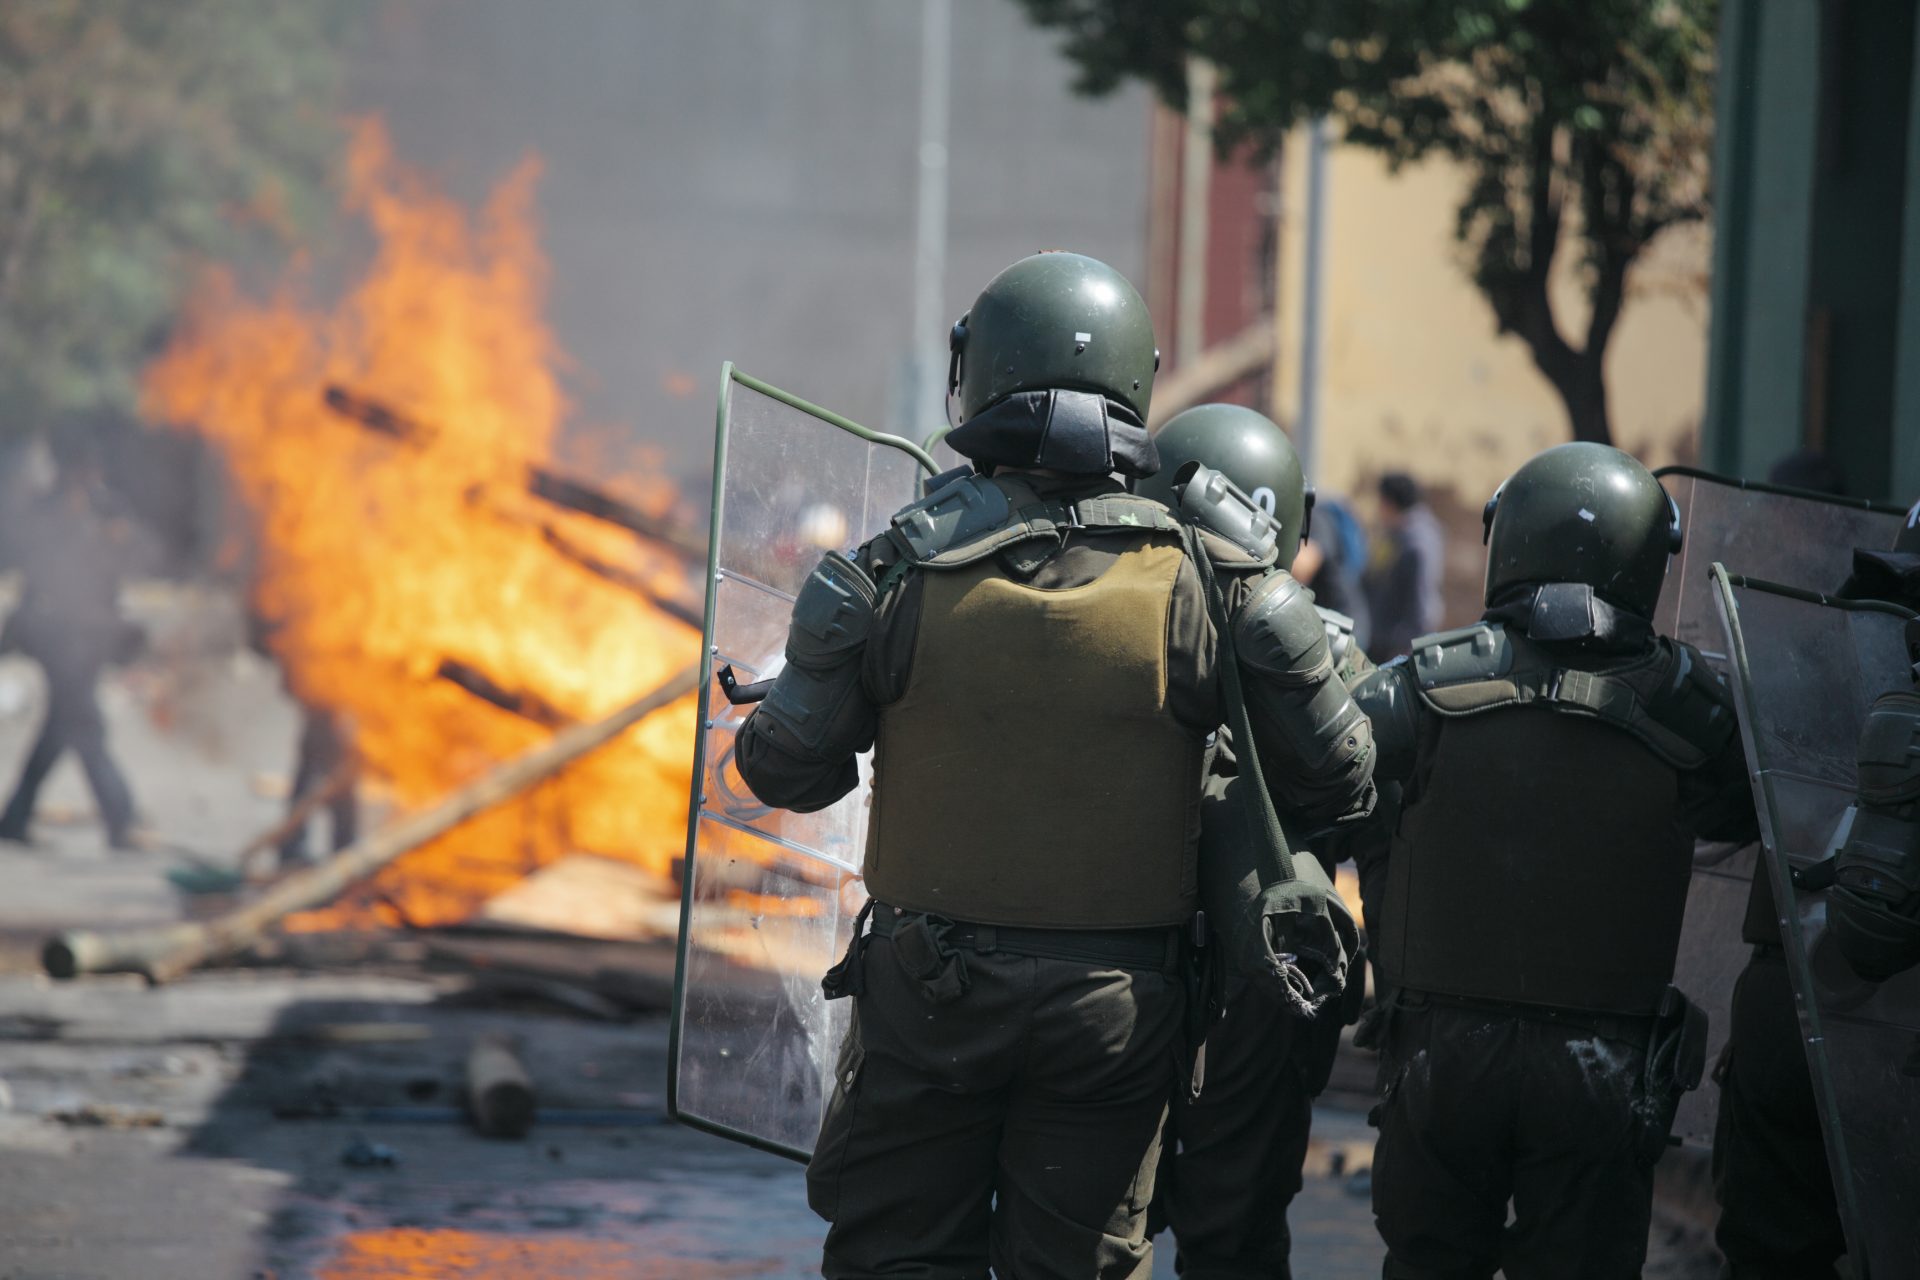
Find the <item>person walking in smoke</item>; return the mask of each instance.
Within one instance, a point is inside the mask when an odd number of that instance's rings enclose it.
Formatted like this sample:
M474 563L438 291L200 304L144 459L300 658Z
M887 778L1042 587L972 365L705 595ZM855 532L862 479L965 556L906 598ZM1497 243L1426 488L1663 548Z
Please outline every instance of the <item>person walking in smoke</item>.
M1650 619L1682 531L1678 510L1645 467L1611 447L1577 442L1545 451L1521 467L1487 504L1486 615L1477 626L1417 639L1413 653L1363 678L1354 696L1373 721L1381 778L1406 785L1392 839L1376 960L1393 993L1385 1013L1373 1193L1389 1278L1485 1277L1500 1269L1513 1280L1638 1277L1646 1256L1655 1160L1666 1146L1676 1105L1704 1068L1704 1016L1672 986L1691 866L1692 838L1751 840L1758 828L1731 695L1695 649L1654 633Z
M57 474L52 490L36 501L20 533L21 597L0 634L0 650L17 650L39 663L47 680L46 716L0 819L0 840L27 843L41 787L61 756L72 750L84 770L111 848L133 849L134 801L129 787L108 749L105 723L97 698L97 682L105 667L128 660L139 646L139 632L121 618L118 597L124 566L124 549L101 508L98 479L88 423L72 423L54 437Z
M1266 767L1300 808L1330 819L1371 805L1371 742L1328 657L1323 624L1304 589L1274 566L1271 536L1258 549L1198 532L1113 477L1152 475L1159 461L1144 426L1157 358L1145 304L1118 271L1081 255L1049 252L1019 261L995 278L954 330L950 387L962 420L946 443L972 462L850 556L830 552L796 596L784 669L738 733L739 772L762 802L805 812L831 804L857 785L856 753L873 744L874 786L864 869L872 926L828 977L827 994L857 1000L808 1175L809 1202L827 1221L825 1276L1060 1277L1143 1280L1153 1261L1144 1230L1166 1110L1180 1079L1189 1008L1185 962L1198 892L1199 823L1207 743L1236 704L1249 715Z

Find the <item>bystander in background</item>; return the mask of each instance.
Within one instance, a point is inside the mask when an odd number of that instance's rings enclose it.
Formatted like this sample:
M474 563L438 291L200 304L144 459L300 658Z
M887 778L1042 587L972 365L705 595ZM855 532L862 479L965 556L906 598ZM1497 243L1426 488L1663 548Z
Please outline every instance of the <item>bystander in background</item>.
M1344 500L1330 496L1319 496L1312 507L1309 534L1296 557L1292 570L1294 576L1313 591L1316 605L1350 618L1355 641L1364 652L1371 638L1371 615L1361 580L1368 561L1368 540L1365 528Z
M1409 651L1414 638L1437 629L1441 624L1445 536L1415 480L1404 472L1386 472L1377 485L1381 537L1364 580L1365 596L1370 610L1372 629L1366 651L1378 663Z
M98 470L90 424L75 423L53 435L57 471L51 490L39 496L18 531L17 558L22 578L21 597L0 632L0 651L17 650L41 665L47 685L45 718L0 819L0 840L27 843L41 787L62 755L71 749L83 767L111 848L131 849L134 803L131 790L108 750L105 722L97 699L97 682L104 668L131 660L143 645L140 631L120 615L119 593L129 551L123 522L111 520Z

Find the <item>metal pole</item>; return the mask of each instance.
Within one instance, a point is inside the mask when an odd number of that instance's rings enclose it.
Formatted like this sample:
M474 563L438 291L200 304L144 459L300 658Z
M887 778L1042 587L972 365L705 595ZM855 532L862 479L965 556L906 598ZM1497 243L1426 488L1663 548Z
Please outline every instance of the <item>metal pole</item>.
M1205 347L1204 325L1210 185L1213 170L1212 121L1217 78L1213 64L1197 57L1188 60L1187 71L1189 93L1186 114L1186 131L1181 152L1181 190L1177 270L1174 355L1175 368L1191 364Z
M1319 432L1326 207L1326 158L1328 135L1325 119L1312 121L1307 130L1307 178L1300 356L1300 391L1294 441L1304 473L1311 484L1317 474L1317 438Z
M917 152L917 211L914 267L912 344L915 352L908 420L901 433L916 440L945 421L945 375L948 359L948 331L951 320L943 304L948 232L951 0L922 0L920 128Z

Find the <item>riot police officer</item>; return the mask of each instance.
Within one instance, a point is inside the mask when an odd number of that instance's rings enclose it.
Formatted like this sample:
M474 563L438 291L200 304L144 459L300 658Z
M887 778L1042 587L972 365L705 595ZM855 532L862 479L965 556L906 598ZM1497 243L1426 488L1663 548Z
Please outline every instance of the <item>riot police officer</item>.
M1715 1076L1721 1086L1713 1149L1715 1190L1721 1210L1715 1236L1733 1280L1812 1280L1836 1275L1835 1262L1847 1249L1769 876L1763 866L1756 871L1741 932L1753 950L1735 985L1728 1040ZM1867 819L1844 847L1829 894L1829 930L1844 953L1870 981L1888 978L1920 941L1920 852L1901 854L1915 845L1913 761L1904 752L1919 724L1920 698L1907 690L1885 694L1869 717L1861 742L1862 805ZM1915 504L1891 549L1855 549L1853 571L1837 592L1844 599L1875 600L1920 610L1920 504Z
M1196 855L1205 743L1227 716L1222 688L1239 687L1257 708L1267 764L1303 811L1328 819L1370 801L1371 741L1356 711L1330 739L1301 708L1327 686L1325 633L1298 584L1272 568L1273 539L1196 537L1160 504L1128 494L1115 478L1151 475L1158 457L1144 426L1157 359L1145 306L1121 274L1090 258L1060 252L1023 259L992 280L954 330L950 390L961 420L946 442L973 465L909 507L851 557L829 553L798 593L782 673L738 734L740 774L765 803L806 811L834 802L857 783L856 753L873 745L874 780L864 873L872 918L826 986L857 1001L809 1174L809 1201L829 1222L823 1274L1062 1277L1145 1277L1152 1264L1144 1227L1166 1106L1177 1081L1187 1002L1182 966L1197 890ZM1219 659L1230 643L1244 656L1230 680Z
M1677 510L1649 471L1610 447L1578 442L1544 451L1519 469L1487 505L1486 614L1477 626L1417 639L1412 654L1363 679L1356 695L1373 720L1383 775L1405 778L1404 802L1395 828L1376 961L1394 992L1385 1027L1373 1192L1377 1222L1389 1250L1386 1276L1625 1277L1641 1274L1651 1210L1652 1166L1666 1142L1679 1092L1697 1082L1704 1055L1704 1019L1671 986L1694 838L1743 839L1756 827L1730 695L1694 649L1654 633L1650 620L1680 528Z
M1347 1001L1303 1021L1250 976L1231 970L1222 974L1222 1017L1207 1030L1203 1091L1179 1093L1170 1114L1155 1214L1174 1232L1180 1273L1186 1280L1289 1275L1290 1233L1285 1213L1302 1186L1302 1168L1310 1136L1312 1101L1326 1085L1343 1027L1364 991L1364 976L1357 965L1347 975ZM1134 491L1179 509L1181 480L1193 463L1219 472L1271 515L1279 531L1279 567L1286 568L1310 527L1312 502L1295 448L1282 428L1253 409L1231 404L1207 404L1182 412L1154 433L1161 470L1134 484ZM1356 642L1351 618L1318 607L1339 682L1349 688L1374 666ZM1309 846L1330 879L1346 842L1340 835L1323 835ZM1211 798L1237 781L1229 752L1224 752L1207 779ZM1376 889L1385 864L1369 863L1363 886ZM1377 909L1368 895L1369 916Z

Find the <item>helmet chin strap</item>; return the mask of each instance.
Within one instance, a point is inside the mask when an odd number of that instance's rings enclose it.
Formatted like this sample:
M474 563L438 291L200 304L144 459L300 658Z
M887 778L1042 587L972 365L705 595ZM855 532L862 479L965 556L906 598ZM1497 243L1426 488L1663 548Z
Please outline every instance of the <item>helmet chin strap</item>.
M991 465L1024 468L1043 468L1069 475L1105 475L1117 472L1130 477L1151 474L1158 469L1158 454L1146 430L1126 407L1095 392L1057 389L1012 393L969 418L947 435L947 445L983 469Z

